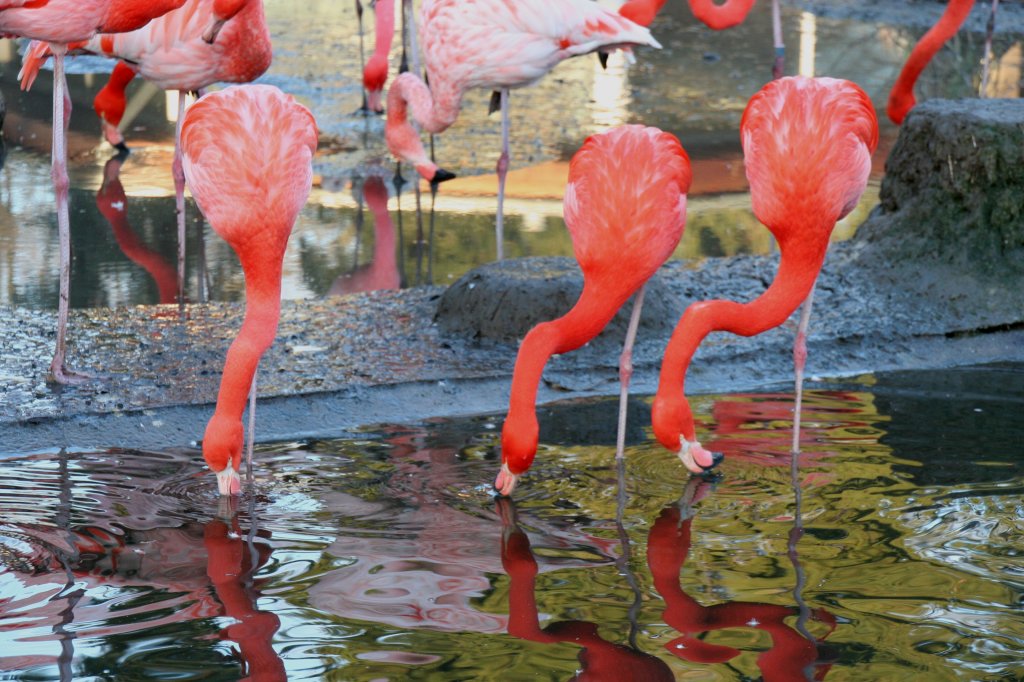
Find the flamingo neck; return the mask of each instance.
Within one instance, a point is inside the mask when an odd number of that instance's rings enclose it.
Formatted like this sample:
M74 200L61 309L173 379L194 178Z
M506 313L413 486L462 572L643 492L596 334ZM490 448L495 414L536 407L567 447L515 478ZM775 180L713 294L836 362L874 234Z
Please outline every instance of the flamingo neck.
M666 448L677 451L680 447L680 435L689 441L695 441L695 430L691 411L685 396L685 376L692 357L705 337L713 331L726 331L743 336L753 336L783 324L810 293L822 265L827 247L827 231L826 238L779 245L782 252L778 273L769 288L755 300L743 304L725 300L713 300L694 303L687 308L670 339L663 360L656 397L652 409L652 419L655 435Z
M442 132L454 122L458 115L461 97L457 91L447 93L444 97L435 98L425 83L417 76L409 71L398 76L388 92L385 134L388 148L397 158L414 166L421 176L431 181L438 168L430 159L424 149L418 132L409 119L410 113L417 124L423 129L432 133Z
M246 404L252 380L262 355L272 344L276 334L280 311L282 257L268 257L250 250L239 255L245 275L246 301L244 320L240 331L228 350L215 409L215 416L227 417L240 423Z
M916 103L913 88L920 74L945 42L955 34L966 19L976 0L949 0L945 10L938 22L924 35L914 48L903 67L891 91L887 107L887 114L894 123L901 124L909 111Z
M598 285L585 280L583 291L578 302L566 315L553 321L538 324L526 336L520 346L514 369L510 397L510 405L502 433L502 459L513 474L520 474L529 468L535 456L539 440L539 430L535 410L537 393L543 370L549 358L554 354L575 350L597 336L612 318L624 301L623 297L605 291Z
M395 27L394 0L376 0L374 9L375 13L375 55L379 55L386 61L391 49Z
M691 10L695 16L713 30L723 30L738 25L744 21L754 4L756 0L727 0L719 5L713 0L688 0Z
M217 38L215 44L230 61L225 71L230 73L230 78L221 79L244 83L256 79L269 68L272 60L271 38L266 21L262 0L249 0L245 5L239 8L231 19L226 22L223 29Z
M657 14L665 4L667 0L629 0L619 7L618 11L620 15L642 26L650 26Z

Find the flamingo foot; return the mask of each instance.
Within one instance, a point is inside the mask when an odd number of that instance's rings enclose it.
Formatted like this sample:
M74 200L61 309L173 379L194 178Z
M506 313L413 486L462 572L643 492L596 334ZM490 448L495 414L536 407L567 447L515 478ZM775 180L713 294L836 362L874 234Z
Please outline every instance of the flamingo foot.
M521 475L513 474L509 469L507 464L503 463L494 484L496 490L499 495L506 497L511 495L519 481Z
M698 474L702 474L709 471L724 458L718 453L713 453L705 449L696 441L690 441L683 439L682 446L678 453L679 458L687 469L693 473Z
M62 362L59 366L51 366L51 370L48 379L55 383L63 385L79 385L94 380L97 376L89 373L69 370Z
M239 474L230 463L226 468L221 471L216 473L219 491L222 496L241 495L241 480Z

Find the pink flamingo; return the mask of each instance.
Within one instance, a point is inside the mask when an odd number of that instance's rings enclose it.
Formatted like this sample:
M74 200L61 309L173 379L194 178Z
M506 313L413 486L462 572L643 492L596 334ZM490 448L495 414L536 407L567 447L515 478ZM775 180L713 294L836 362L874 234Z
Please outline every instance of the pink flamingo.
M530 467L538 449L539 428L535 412L536 394L544 366L551 355L574 350L596 337L630 296L639 290L620 364L621 383L619 427L619 455L623 451L626 393L631 372L630 355L645 283L672 253L681 238L685 223L686 195L692 179L688 155L674 136L651 127L628 125L588 138L571 161L564 201L565 221L573 239L575 254L583 272L584 287L578 302L566 315L554 321L541 323L531 330L521 343L514 369L509 410L502 430L502 466L494 486L503 495L510 495L522 474Z
M779 270L769 289L754 301L744 304L724 300L700 301L687 307L669 342L662 365L658 390L652 409L654 431L661 444L677 453L689 471L699 473L713 464L712 456L696 439L692 413L683 391L686 370L701 341L712 331L726 331L745 336L753 336L783 324L800 304L804 304L794 349L797 395L796 405L800 402L811 294L835 223L853 209L865 189L879 132L871 100L859 87L848 81L825 78L790 77L769 82L749 102L741 122L741 136L754 213L770 229L778 243L781 255ZM794 441L800 430L794 426Z
M178 234L178 295L180 305L184 303L185 247L185 223L184 178L181 171L180 128L188 92L198 92L216 82L248 83L264 73L271 64L271 42L264 15L262 0L186 0L181 7L158 18L138 30L114 35L100 34L85 43L70 46L74 51L120 58L107 85L95 96L94 107L102 122L104 134L109 143L120 149L126 149L123 136L118 128L126 106L125 89L137 73L164 90L179 90L174 159L172 169L175 185ZM27 51L21 75L23 89L29 88L49 51L47 44L36 42Z
M537 81L564 59L598 50L641 45L660 47L647 29L588 0L424 0L421 10L420 31L429 86L415 73L403 73L395 80L388 94L386 133L388 147L399 160L410 163L423 178L435 184L453 178L454 174L437 166L425 153L418 133L408 119L410 107L413 119L422 129L435 134L446 130L456 121L466 89L483 88L500 92L503 149L497 164L498 192L496 231L498 260L503 257L503 206L505 181L509 159L508 93L511 88L523 87Z
M52 173L55 192L60 251L58 322L55 351L50 368L51 379L59 383L75 383L86 379L85 375L68 370L65 366L65 353L70 277L70 222L68 208L68 194L67 153L65 135L70 106L64 69L64 60L68 44L87 40L101 32L121 32L135 30L154 18L182 5L183 0L33 0L0 0L0 36L29 38L48 42L54 58Z
M938 22L925 34L913 49L891 90L886 110L890 120L900 125L909 111L917 103L912 88L923 70L948 39L954 36L969 15L976 0L949 0L945 10Z
M384 86L386 82L388 73L388 59L395 28L395 21L394 0L375 0L374 6L375 20L375 48L363 71L363 84L367 97L367 111L378 115L384 112L382 100Z
M240 494L239 468L243 435L242 418L247 394L251 394L247 456L251 467L255 401L255 374L260 358L273 341L279 318L283 257L295 219L305 203L312 184L311 160L317 145L317 128L311 112L271 85L234 86L204 96L186 112L182 126L181 143L184 174L197 204L215 231L225 239L237 253L245 273L246 309L243 325L226 358L215 412L207 426L202 445L205 460L216 474L221 495Z

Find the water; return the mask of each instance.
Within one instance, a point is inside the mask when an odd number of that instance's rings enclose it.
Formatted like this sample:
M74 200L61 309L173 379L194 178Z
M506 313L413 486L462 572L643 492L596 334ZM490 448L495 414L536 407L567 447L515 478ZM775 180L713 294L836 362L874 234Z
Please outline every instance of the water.
M569 60L535 86L514 92L512 102L512 169L526 170L529 182L511 179L505 251L507 255L571 255L571 245L560 216L565 163L587 135L626 122L657 125L678 135L692 158L695 173L686 233L675 258L768 252L769 234L750 213L737 130L745 103L767 78L771 50L769 4L759 2L744 25L723 33L697 25L684 2L669 3L652 29L666 49L642 51L632 68L615 59L606 72L590 57ZM443 185L431 229L428 196L418 219L408 184L399 202L391 182L392 164L383 143L383 121L353 115L360 102L358 47L353 2L265 0L275 47L274 65L262 79L292 93L313 109L326 142L315 162L320 180L296 227L285 262L284 296L294 298L431 283L444 284L493 257L494 178ZM74 259L71 305L78 308L160 303L170 298L169 275L175 260L173 193L170 172L176 99L139 83L132 84L127 140L134 150L120 171L128 222L112 227L96 204L111 148L102 143L90 102L106 76L94 73L70 77L74 108L70 136ZM29 94L20 93L14 81L19 61L11 41L0 41L0 85L7 103L7 165L0 174L0 303L39 308L56 307L57 234L48 164L51 77L44 73ZM862 84L880 110L906 53L925 28L819 17L786 6L783 21L789 53L788 71L845 77ZM486 115L487 92L472 92L457 123L436 140L442 164L466 177L492 172L499 150L499 121ZM190 301L241 299L245 287L234 254L208 227L193 223L189 229L187 294ZM921 97L972 95L980 78L981 35L963 32L922 76ZM1016 37L998 37L993 95L1019 97L1020 43ZM873 183L860 207L837 229L837 239L850 236L877 200L877 180L897 131L884 120ZM360 209L361 178L385 175L390 226ZM88 62L76 70L109 70L109 63Z
M355 439L268 444L257 452L256 495L219 508L214 483L195 450L47 452L5 459L0 474L0 624L0 665L7 679L284 679L369 680L444 679L568 679L584 670L595 679L699 679L976 680L1019 679L1024 673L1024 602L1022 424L1024 365L866 376L818 384L807 395L796 486L789 463L792 396L788 392L701 396L694 403L705 444L726 454L718 481L688 480L679 462L649 439L649 399L634 400L621 514L614 457L614 400L554 404L541 409L542 452L511 503L493 500L488 485L497 471L498 416L374 426Z

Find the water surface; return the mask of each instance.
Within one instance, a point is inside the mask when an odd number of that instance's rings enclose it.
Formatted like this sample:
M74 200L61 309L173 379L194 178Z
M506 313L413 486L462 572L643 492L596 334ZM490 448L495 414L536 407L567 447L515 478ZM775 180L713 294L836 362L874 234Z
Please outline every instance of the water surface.
M542 452L512 501L495 501L489 487L498 466L498 416L376 425L353 439L264 444L257 453L256 494L221 506L198 451L48 451L7 458L0 469L0 503L8 510L0 529L0 664L7 679L284 679L570 679L583 670L599 679L677 679L996 680L1024 676L1024 568L1020 405L1024 402L1024 367L1005 366L872 376L819 384L807 396L796 481L790 469L791 396L788 392L701 396L694 402L704 443L727 455L717 480L689 479L678 461L649 439L649 400L634 401L621 510L614 453L614 400L586 400L541 408Z

